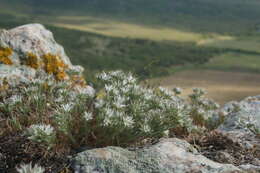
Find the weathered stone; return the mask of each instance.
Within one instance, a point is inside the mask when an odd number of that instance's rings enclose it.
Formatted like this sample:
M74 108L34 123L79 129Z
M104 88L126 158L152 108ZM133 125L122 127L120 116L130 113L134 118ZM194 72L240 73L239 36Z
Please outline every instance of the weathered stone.
M0 34L0 46L3 47L7 47L12 49L13 50L13 54L11 58L13 61L15 65L20 65L22 58L22 56L26 56L27 53L31 53L37 56L38 57L40 57L48 53L50 53L54 55L58 55L62 61L66 64L70 66L72 66L70 60L65 53L63 47L56 43L56 41L55 41L52 33L44 28L45 27L40 24L30 24L26 25L20 26L19 27L9 30L3 30Z
M241 150L247 151L251 153L255 153L256 157L251 163L253 164L241 165L238 167L242 169L247 172L260 172L259 166L260 166L259 160L260 156L260 142L259 133L258 135L257 129L260 130L260 96L255 96L253 97L249 97L245 99L240 102L234 102L226 104L223 109L225 111L230 112L224 123L218 128L219 132L221 133L233 141L233 142L238 144L241 148Z
M162 139L159 143L145 148L132 151L118 147L110 147L88 150L78 154L73 160L74 165L73 166L76 173L146 173L150 173L154 172L161 173L230 173L241 172L241 170L234 166L229 164L223 164L217 163L208 159L200 154L197 150L185 141L175 138L168 139Z
M256 145L258 144L259 146L259 141L256 137L257 129L259 129L260 131L260 96L256 96L254 97L249 97L245 99L240 102L235 102L229 103L224 106L224 111L230 112L230 113L227 118L224 122L218 129L219 130L226 135L230 137L234 142L238 142L239 143L243 146L248 149L252 148Z
M85 81L82 77L82 73L84 69L80 66L76 66L72 65L70 59L66 54L62 46L57 43L54 39L53 35L50 31L46 29L40 24L28 24L13 29L0 31L0 90L4 88L2 83L7 81L8 85L15 85L21 82L25 83L34 79L40 76L53 76L57 80L70 80L71 83L78 84L77 89L82 90L81 92L89 91L94 92L92 87L85 85Z
M251 129L244 128L246 124L248 125L253 124L256 128L260 129L260 96L256 96L254 97L249 97L244 100L240 102L234 102L228 103L222 108L226 111L231 112L229 115L228 118L219 129L227 131L240 130L247 131ZM236 111L232 112L235 109L239 109Z

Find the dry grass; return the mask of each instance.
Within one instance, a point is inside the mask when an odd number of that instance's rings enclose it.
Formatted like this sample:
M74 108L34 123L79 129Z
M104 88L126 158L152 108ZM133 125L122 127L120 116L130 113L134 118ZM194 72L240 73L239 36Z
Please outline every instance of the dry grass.
M210 60L209 62L201 66L204 68L227 71L235 71L254 72L260 72L259 65L260 67L260 55L255 55L236 53L223 53L225 54L218 55Z
M243 37L239 38L229 37L223 37L223 39L209 39L199 42L199 45L203 46L207 46L219 48L225 48L238 49L248 51L256 52L260 53L259 49L260 45L260 41L259 37L254 36L256 37Z
M154 79L150 81L153 84L159 84L167 88L180 87L184 89L183 95L187 96L187 95L191 93L192 88L197 87L205 88L208 93L208 97L213 99L222 104L223 104L229 101L236 100L240 100L246 97L260 94L260 74L256 74L240 72L225 72L209 70L189 70L180 72L179 72L171 76L160 78Z
M172 28L166 27L147 26L128 23L116 21L114 20L104 19L86 16L60 16L52 22L53 25L66 28L79 30L83 31L92 32L104 35L116 37L124 37L131 38L148 39L158 41L167 40L172 41L191 42L195 42L201 44L208 40L229 40L233 38L227 36L223 36L215 34L208 34L208 35L197 33L183 31Z

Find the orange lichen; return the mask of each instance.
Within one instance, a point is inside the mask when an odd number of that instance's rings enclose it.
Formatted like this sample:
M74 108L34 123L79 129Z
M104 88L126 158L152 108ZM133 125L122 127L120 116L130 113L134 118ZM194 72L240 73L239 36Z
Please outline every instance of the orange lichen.
M64 80L67 76L67 74L63 71L61 71L57 73L56 76L57 80Z
M27 65L35 69L38 69L40 67L40 63L36 55L32 53L27 53L26 61L26 65Z
M65 71L68 67L60 58L59 56L48 53L42 56L43 61L45 70L47 73L52 74L56 77L57 80L62 80L66 79L67 75Z
M86 82L83 76L77 75L73 75L72 77L71 75L71 79L74 85L79 85L83 87L84 86L86 86Z
M6 48L0 47L0 63L2 63L8 65L12 65L13 63L9 57L11 54L12 56L12 52L13 52L11 48Z

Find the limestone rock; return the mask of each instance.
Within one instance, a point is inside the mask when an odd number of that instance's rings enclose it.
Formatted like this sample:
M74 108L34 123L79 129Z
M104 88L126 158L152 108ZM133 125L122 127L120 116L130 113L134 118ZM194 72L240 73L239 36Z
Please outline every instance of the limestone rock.
M20 82L26 82L32 80L36 78L40 75L51 76L58 80L73 80L77 83L84 88L90 89L91 87L84 85L85 80L81 77L84 69L80 66L76 66L72 65L70 59L66 54L62 46L57 43L54 39L53 34L42 25L40 24L28 24L13 29L0 31L0 91L3 84L3 82L7 82L11 85L15 85Z
M218 129L218 131L227 137L232 140L232 142L236 143L240 146L242 150L256 153L255 155L256 159L251 162L253 164L241 165L238 167L242 169L247 172L260 172L260 161L259 163L260 155L260 138L258 130L260 130L260 96L256 96L252 97L248 97L240 102L235 102L229 103L224 106L224 111L230 112L228 116L222 125Z
M0 46L3 47L7 47L12 49L13 50L13 54L11 58L16 66L20 64L22 59L22 55L26 55L27 53L31 53L37 56L38 57L40 57L45 54L50 53L54 55L58 55L62 61L66 64L70 66L72 66L70 60L65 53L63 47L56 43L56 41L55 41L52 33L44 28L45 27L40 24L30 24L26 25L20 26L19 27L9 30L3 30L0 34Z
M232 102L225 105L223 109L226 111L230 112L231 111L231 113L228 117L228 118L220 128L222 130L228 131L237 130L247 131L251 130L247 128L243 128L246 127L243 125L254 125L256 129L257 128L260 129L260 96L256 96L252 97L249 97L245 99L240 102ZM233 109L239 109L236 111L232 112Z
M78 154L73 160L73 166L76 173L144 173L150 173L154 172L161 173L229 173L242 172L239 168L229 164L221 164L210 160L198 153L198 151L185 141L175 138L168 139L162 139L159 143L145 148L132 151L118 147L110 147L88 150Z
M233 141L238 143L245 148L250 149L256 146L260 146L260 140L257 136L257 129L260 130L260 96L256 96L252 97L249 97L245 99L240 102L235 102L229 103L224 106L224 110L230 112L230 113L227 118L224 122L218 129L219 131L228 136ZM234 112L234 109L238 109L236 110Z

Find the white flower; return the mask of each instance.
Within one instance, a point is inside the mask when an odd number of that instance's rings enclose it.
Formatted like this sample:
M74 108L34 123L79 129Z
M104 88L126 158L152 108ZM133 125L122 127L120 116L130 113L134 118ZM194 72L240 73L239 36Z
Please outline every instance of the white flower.
M53 127L49 125L43 124L35 124L37 125L32 125L27 129L26 134L28 135L28 139L38 142L51 142L48 140L52 140L55 135L55 132Z
M96 108L100 108L103 107L104 103L104 100L102 99L98 99L94 104Z
M44 173L45 169L41 167L36 164L35 163L34 167L32 167L32 163L28 163L30 164L22 164L18 167L15 169L20 173Z
M60 103L64 101L64 98L61 96L58 97L53 100L57 103Z
M172 96L173 94L173 92L168 89L161 87L159 87L159 90L164 94L168 96Z
M39 124L37 125L31 125L28 129L29 134L37 134L39 132L44 132L47 136L48 134L48 136L53 134L54 130L54 128L52 126L43 124Z
M34 92L39 90L39 87L35 86L30 86L29 88L25 87L24 90L26 92Z
M73 108L74 105L72 103L69 103L61 105L61 108L66 112L70 112Z
M171 131L167 130L163 132L165 137L169 137L170 132Z
M104 122L104 126L109 126L111 123L111 121L109 117L105 117L104 121L102 122Z
M108 80L111 78L106 72L102 72L102 73L97 75L97 78L107 81Z
M177 87L175 88L173 88L173 92L177 95L181 94L182 93L182 89Z
M6 99L6 103L10 104L14 104L22 102L22 96L18 95L14 95L10 97L11 98Z
M87 95L87 96L92 98L93 97L95 96L95 89L90 86L81 87L79 86L75 86L74 89L80 94Z
M132 118L132 117L127 116L123 116L123 122L126 127L132 127L134 123L133 119Z
M111 90L115 90L114 89L113 85L107 85L106 83L105 88L105 90L108 92L113 91Z
M104 111L106 117L111 117L115 115L115 111L113 109L109 108L105 108Z
M90 112L84 112L84 119L87 121L91 120L93 118L93 114Z
M204 89L200 88L193 88L194 95L195 93L198 97L199 96L206 94L206 91Z
M126 106L124 103L125 102L125 98L119 95L119 96L116 97L114 104L118 109L122 108Z
M151 132L151 129L149 125L148 124L144 124L143 127L142 131L143 130L146 134L147 133Z

